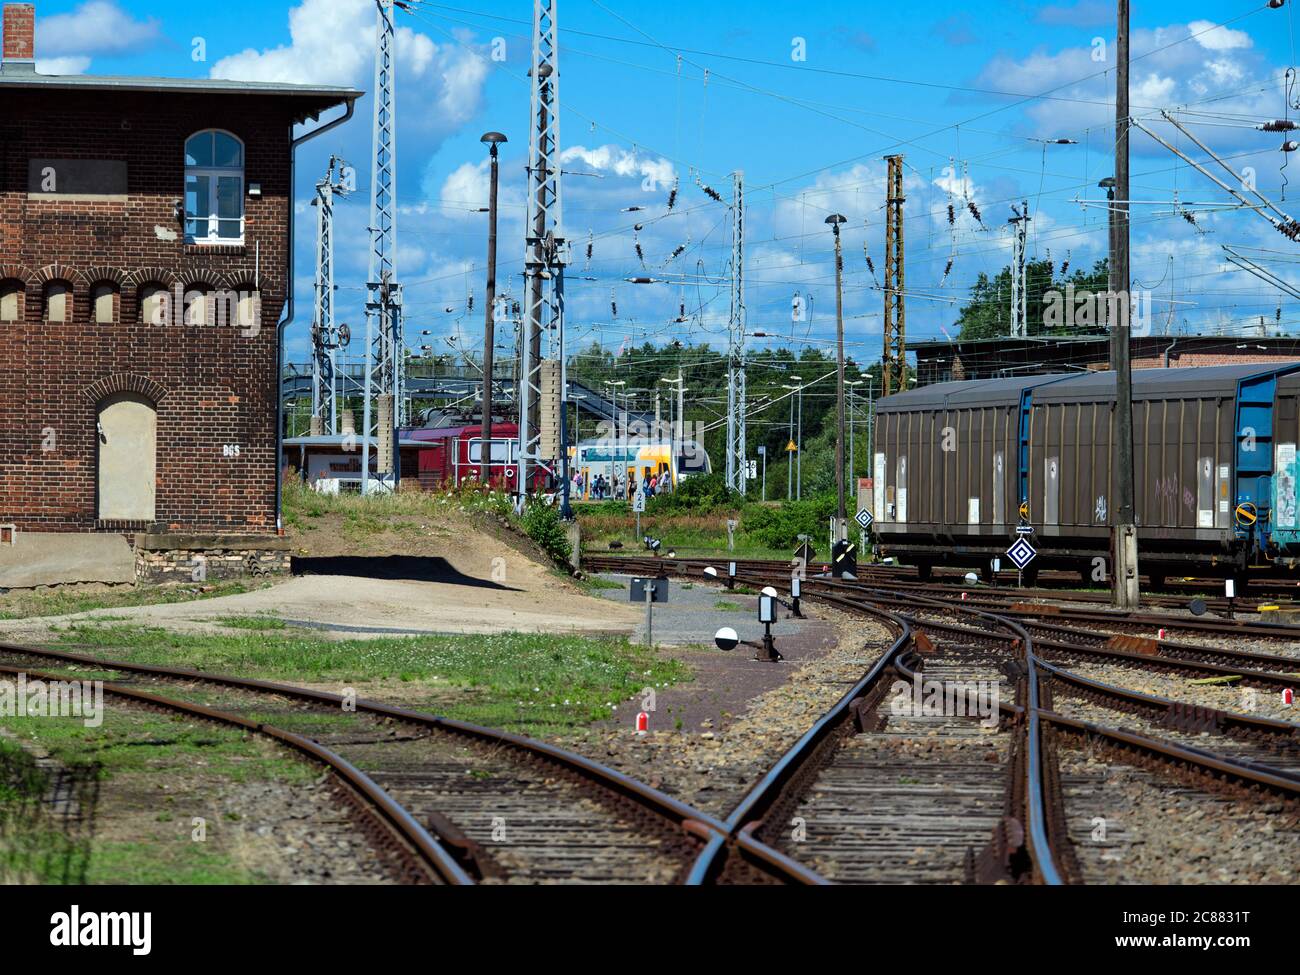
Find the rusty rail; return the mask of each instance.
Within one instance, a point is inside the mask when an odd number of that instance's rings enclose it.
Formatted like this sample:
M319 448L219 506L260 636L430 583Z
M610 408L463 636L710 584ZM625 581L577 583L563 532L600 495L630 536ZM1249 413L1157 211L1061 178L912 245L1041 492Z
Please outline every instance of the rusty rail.
M340 782L412 849L425 867L445 883L471 886L474 882L432 835L383 789L368 776L341 756L316 742L281 728L201 705L172 699L126 687L113 682L103 682L104 692L144 705L241 729L270 738L327 768ZM52 672L36 671L0 664L0 672L17 677L21 674L47 681L64 681L68 675Z

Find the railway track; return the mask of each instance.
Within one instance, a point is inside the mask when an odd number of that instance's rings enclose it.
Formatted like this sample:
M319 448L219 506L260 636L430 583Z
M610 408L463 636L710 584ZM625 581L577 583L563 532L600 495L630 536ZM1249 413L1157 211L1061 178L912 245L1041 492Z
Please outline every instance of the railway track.
M64 668L50 679L108 672L117 678L105 686L106 692L226 723L272 737L313 756L353 784L399 829L414 830L403 842L438 861L437 877L451 883L670 882L683 879L695 855L724 828L721 822L623 774L574 753L518 735L362 699L266 681L98 658L85 654L0 643L0 668L15 674L34 663ZM163 686L174 696L165 699L152 691ZM203 702L219 700L220 711Z
M102 687L106 696L135 707L197 719L259 735L322 767L330 776L331 791L339 805L372 844L375 851L385 862L388 873L407 883L440 883L458 885L473 882L429 831L366 774L335 751L291 731L227 711L142 690L125 684L105 681ZM49 681L67 680L71 675L0 664L0 675Z
M1008 593L1018 600L1047 600L1108 605L1111 599L1110 593L1096 590L1090 582L1085 585L1077 573L1044 569L1036 585L1016 587L1014 574L1000 572L997 587L989 588L985 580L977 584L979 595ZM907 566L864 563L858 565L858 581L876 588L897 588L934 595L944 592L957 593L973 590L963 572L937 573L928 580L919 580L915 569ZM1143 603L1151 609L1184 609L1193 597L1202 599L1208 612L1223 614L1230 606L1224 597L1222 580L1199 579L1192 581L1166 582L1159 590L1143 589ZM1300 580L1264 578L1251 581L1250 592L1233 601L1233 611L1243 613L1255 613L1260 606L1300 599ZM745 560L745 565L755 570L781 572L788 578L791 560ZM690 565L726 565L725 556L712 557L678 557L668 560ZM827 564L827 560L816 560L807 567L810 573ZM591 556L585 558L638 559L642 556Z
M1110 638L1083 630L1038 622L1035 614L939 598L919 592L872 588L872 584L808 578L802 595L892 622L900 636L888 655L776 765L726 820L733 844L711 843L692 872L694 882L754 879L755 875L798 881L955 880L958 861L966 880L1084 881L1077 846L1105 791L1060 772L1061 749L1082 749L1136 770L1189 795L1247 803L1264 799L1295 815L1300 809L1300 725L1182 703L1074 674L1063 664L1088 657L1200 676L1229 672L1261 687L1294 687L1298 675L1267 669L1285 666L1286 657L1176 644L1168 654L1116 650L1102 645ZM999 691L1012 689L1012 703L1000 705L1009 732L1001 729L969 749L970 721L941 717L924 727L928 762L906 753L919 736L909 714L901 722L882 711L887 676L913 680L996 680ZM613 559L587 558L594 571L680 572L699 579L705 560ZM788 565L739 563L735 582L746 586L787 585ZM928 819L920 801L926 794L963 797L945 816ZM989 813L998 807L988 768L996 768L1003 783L1001 817ZM971 840L994 824L981 850ZM969 759L982 748L985 775ZM799 839L814 827L822 831L816 840ZM952 854L965 847L964 863ZM791 865L812 871L801 877Z

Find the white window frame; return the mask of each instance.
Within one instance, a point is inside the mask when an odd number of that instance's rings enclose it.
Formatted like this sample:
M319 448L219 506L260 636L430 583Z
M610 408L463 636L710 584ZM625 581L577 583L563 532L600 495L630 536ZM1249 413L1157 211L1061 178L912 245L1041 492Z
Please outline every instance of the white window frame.
M516 442L505 438L495 437L489 439L489 466L509 465L512 461L513 450L511 445ZM482 442L481 437L469 439L468 455L470 464L482 464ZM492 457L498 445L502 447L503 458ZM473 457L476 447L480 456L477 460Z
M208 234L203 237L194 236L189 230L191 215L187 212L183 214L186 244L214 246L239 246L244 243L246 230L245 184L246 146L243 140L230 131L217 128L209 128L192 132L185 140L185 147L194 137L208 133L219 133L230 137L239 144L242 163L236 167L185 165L182 192L183 200L188 193L188 183L192 177L208 177L208 214L205 218L208 222ZM217 216L220 177L238 177L239 223L239 237L220 237L219 232L221 218Z

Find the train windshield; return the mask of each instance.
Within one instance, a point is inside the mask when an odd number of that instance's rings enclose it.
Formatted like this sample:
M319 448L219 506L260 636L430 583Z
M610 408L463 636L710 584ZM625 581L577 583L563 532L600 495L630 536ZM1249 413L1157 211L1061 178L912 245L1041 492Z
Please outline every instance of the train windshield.
M505 440L491 440L490 445L490 463L505 463L509 461L510 445L511 441ZM482 443L481 439L469 441L469 462L478 464L482 459Z

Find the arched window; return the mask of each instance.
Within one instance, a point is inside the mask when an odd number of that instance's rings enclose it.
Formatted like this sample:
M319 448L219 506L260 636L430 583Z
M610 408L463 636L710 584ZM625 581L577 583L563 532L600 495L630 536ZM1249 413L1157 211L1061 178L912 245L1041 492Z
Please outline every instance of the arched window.
M72 289L66 281L56 280L50 282L45 286L44 301L44 317L47 322L62 323L70 321L72 316Z
M169 295L167 291L162 285L151 282L140 286L138 305L140 323L154 325L171 325L168 302Z
M186 289L184 293L184 324L199 326L212 324L209 313L209 291L204 285L195 285Z
M190 137L185 144L185 193L186 243L237 244L243 241L243 216L244 148L239 138L220 130L205 130Z
M22 320L24 292L22 282L15 280L0 281L0 322L14 323Z
M261 311L260 292L253 290L240 290L238 299L236 324L242 330L258 329L260 323Z
M95 323L108 324L115 322L117 314L117 307L118 289L112 281L101 281L94 284L90 290L92 318Z

